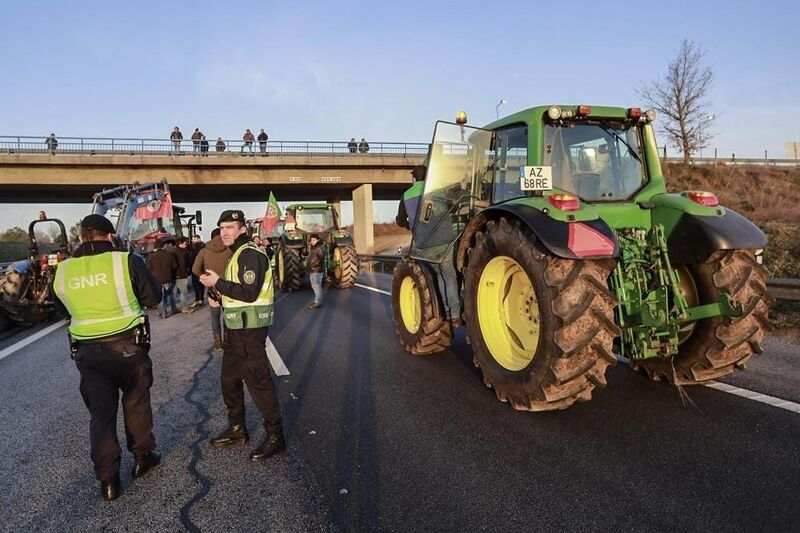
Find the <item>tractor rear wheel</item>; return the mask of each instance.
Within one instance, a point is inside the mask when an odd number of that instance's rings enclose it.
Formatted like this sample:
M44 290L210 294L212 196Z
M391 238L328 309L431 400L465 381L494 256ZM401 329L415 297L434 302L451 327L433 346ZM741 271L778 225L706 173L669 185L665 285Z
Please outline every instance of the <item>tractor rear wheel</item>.
M431 287L421 267L412 259L406 259L395 266L392 291L392 301L393 319L395 330L405 350L414 355L425 355L439 353L449 347L453 336L451 323L443 314L438 295L434 287Z
M772 301L766 290L766 270L757 263L754 253L750 250L718 251L705 264L677 266L683 283L696 289L696 306L714 302L723 294L727 294L744 308L741 317L717 317L701 320L693 324L688 336L680 339L678 353L671 358L641 361L639 365L654 380L665 379L679 385L695 384L729 375L737 368L743 368L752 355L762 353L761 345L765 332L771 329L768 317L768 308ZM685 273L691 278L691 284L684 281Z
M493 389L500 400L509 403L517 410L539 411L563 409L578 401L590 401L594 387L606 385L605 369L616 362L612 352L612 341L621 332L614 321L615 298L608 288L606 281L614 265L614 260L573 260L556 257L543 246L528 227L513 219L503 217L498 221L491 220L475 237L466 259L464 296L466 320L475 363L482 369L485 384Z
M288 292L295 291L300 288L300 280L301 276L300 269L300 257L296 249L282 247L278 251L277 264L278 276L281 290Z
M359 258L354 247L347 245L334 247L333 252L333 276L335 281L335 285L339 288L346 289L352 288L356 281L358 275L359 265Z

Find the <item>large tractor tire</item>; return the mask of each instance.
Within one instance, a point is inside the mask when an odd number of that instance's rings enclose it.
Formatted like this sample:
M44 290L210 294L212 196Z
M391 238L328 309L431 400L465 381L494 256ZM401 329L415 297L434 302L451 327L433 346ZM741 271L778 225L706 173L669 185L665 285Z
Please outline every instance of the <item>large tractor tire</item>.
M300 264L300 257L297 250L290 248L280 248L278 251L277 263L278 277L281 290L288 292L299 290L300 286L301 273Z
M449 347L453 336L451 323L444 315L435 287L431 287L419 264L409 258L397 264L394 271L392 294L393 321L396 333L405 350L414 355L426 355L438 353Z
M681 289L690 306L715 302L723 294L727 294L744 308L741 317L717 317L701 320L683 329L677 355L667 359L646 360L637 364L654 380L666 379L672 383L680 385L695 384L729 375L737 368L743 368L752 355L762 353L761 345L765 332L771 329L768 317L768 309L772 301L766 290L766 270L757 263L754 253L748 250L718 251L705 264L677 266L681 281Z
M568 408L575 401L589 401L596 386L606 386L605 373L607 366L617 363L612 351L613 340L621 331L614 321L616 299L607 286L607 279L615 264L614 260L573 260L556 257L545 248L527 226L514 219L504 217L497 221L491 220L475 237L467 256L464 293L466 322L476 365L482 369L485 384L494 389L497 397L517 410L542 411Z
M359 266L359 260L356 251L352 246L345 245L333 247L333 276L336 287L343 289L348 289L353 287L358 276Z

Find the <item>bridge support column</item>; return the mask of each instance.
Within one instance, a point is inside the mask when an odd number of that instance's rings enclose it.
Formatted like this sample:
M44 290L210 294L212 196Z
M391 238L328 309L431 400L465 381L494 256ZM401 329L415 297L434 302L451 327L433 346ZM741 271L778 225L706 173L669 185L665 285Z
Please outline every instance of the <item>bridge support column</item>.
M364 184L353 191L352 196L353 200L354 236L354 242L357 252L363 254L371 253L374 245L373 224L373 205L372 184Z

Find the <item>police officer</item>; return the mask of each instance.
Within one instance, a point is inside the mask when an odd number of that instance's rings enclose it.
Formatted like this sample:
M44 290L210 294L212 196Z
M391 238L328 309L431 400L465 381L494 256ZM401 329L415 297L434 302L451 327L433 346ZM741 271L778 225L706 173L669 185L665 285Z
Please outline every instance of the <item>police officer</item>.
M224 349L221 373L222 395L228 410L229 427L221 434L209 442L216 447L246 442L249 438L245 423L244 382L263 417L266 436L263 442L250 453L251 461L261 461L287 448L283 433L279 401L271 377L265 346L269 326L273 320L273 281L266 254L252 243L248 235L243 211L227 210L222 213L218 221L222 241L233 253L221 278L218 273L209 270L199 278L202 284L217 291L221 296L224 326ZM217 302L210 300L208 305L219 306Z
M118 498L120 490L119 470L121 453L116 428L119 397L121 391L128 450L136 456L131 476L139 478L160 462L152 429L152 413L150 401L150 389L152 385L152 363L149 356L149 334L145 307L155 307L160 301L161 287L139 258L127 252L116 251L113 245L114 228L109 219L93 213L82 220L80 226L80 245L72 256L58 266L53 284L58 301L71 318L69 333L72 355L81 377L80 392L90 413L90 432L91 454L96 476L101 483L101 496L108 501Z

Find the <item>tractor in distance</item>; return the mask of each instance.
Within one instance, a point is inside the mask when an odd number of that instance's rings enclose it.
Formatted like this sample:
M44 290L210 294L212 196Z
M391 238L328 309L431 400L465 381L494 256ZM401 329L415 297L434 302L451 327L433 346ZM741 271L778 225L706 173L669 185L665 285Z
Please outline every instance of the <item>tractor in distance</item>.
M411 247L394 270L392 302L395 330L405 351L417 355L440 353L450 345L454 329L465 324L474 362L498 398L519 410L537 411L563 409L578 401L590 401L594 388L606 386L605 368L616 363L616 353L630 360L632 368L678 385L694 384L728 375L761 351L761 341L769 325L766 274L761 257L768 240L759 228L737 213L720 205L714 193L702 191L667 192L653 128L655 112L632 108L555 105L529 108L481 128L467 127L465 114L452 123L437 121L428 158L424 188L419 202Z
M284 291L294 291L300 289L300 281L306 270L306 260L310 250L309 235L318 234L326 249L324 277L331 278L336 287L344 289L352 288L358 275L359 262L352 237L339 227L338 215L332 204L294 204L286 207L283 231L278 240L276 255L276 267L279 286Z

